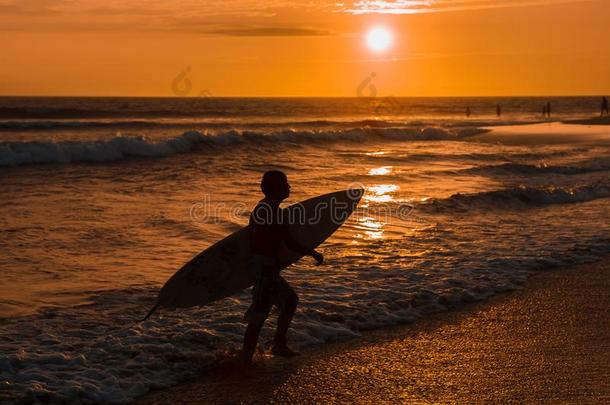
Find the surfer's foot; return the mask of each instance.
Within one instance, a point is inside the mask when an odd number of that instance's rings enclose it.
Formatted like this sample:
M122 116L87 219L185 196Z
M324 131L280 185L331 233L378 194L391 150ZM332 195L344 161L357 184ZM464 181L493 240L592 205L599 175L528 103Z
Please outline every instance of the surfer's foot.
M243 350L238 354L237 359L238 359L242 366L248 366L252 365L254 352L253 350Z
M293 357L300 355L300 353L293 350L289 348L285 345L274 345L271 351L271 353L275 356L284 357L288 358Z

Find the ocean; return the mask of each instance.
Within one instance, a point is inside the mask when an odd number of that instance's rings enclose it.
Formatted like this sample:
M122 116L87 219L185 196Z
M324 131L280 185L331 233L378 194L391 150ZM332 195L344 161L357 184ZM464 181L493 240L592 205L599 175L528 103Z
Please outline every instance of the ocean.
M160 312L144 323L138 323L155 301L160 286L192 256L248 223L249 211L261 197L258 181L265 170L278 169L287 173L293 190L287 204L328 192L363 186L367 190L355 215L321 247L327 263L319 268L307 257L282 273L301 297L289 338L296 347L347 339L366 330L415 321L421 317L517 288L534 274L559 266L596 261L610 253L610 151L607 143L588 142L517 145L477 141L477 136L502 126L587 118L600 113L598 97L528 98L231 98L42 98L1 97L0 108L0 401L27 401L124 403L151 390L166 387L197 375L240 347L245 327L242 318L250 299L249 290L202 308ZM271 316L260 341L265 343L272 335L275 315ZM542 106L551 101L552 119L542 118Z

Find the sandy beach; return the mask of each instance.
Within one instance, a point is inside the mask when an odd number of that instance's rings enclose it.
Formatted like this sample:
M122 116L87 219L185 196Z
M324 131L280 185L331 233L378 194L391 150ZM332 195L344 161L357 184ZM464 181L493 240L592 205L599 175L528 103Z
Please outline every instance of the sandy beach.
M607 311L610 306L610 261L553 270L534 277L523 289L496 297L485 303L473 304L458 310L437 314L414 324L368 332L361 337L347 342L308 348L298 360L260 359L250 371L236 373L218 368L196 381L146 395L139 400L140 404L185 403L479 403L487 402L550 403L603 403L610 400L610 324Z
M565 122L556 122L540 123L528 125L512 125L493 127L489 127L489 132L479 135L474 136L470 139L483 142L496 142L507 145L549 145L572 144L587 144L606 145L610 143L610 138L608 135L607 118L594 118L592 119L571 121Z

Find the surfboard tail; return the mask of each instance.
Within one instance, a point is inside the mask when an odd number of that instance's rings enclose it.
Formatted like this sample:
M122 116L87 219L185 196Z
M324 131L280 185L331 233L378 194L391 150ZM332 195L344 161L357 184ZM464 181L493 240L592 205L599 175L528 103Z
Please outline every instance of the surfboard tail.
M158 301L155 305L141 321L142 322L147 320L159 307L161 303L159 302Z

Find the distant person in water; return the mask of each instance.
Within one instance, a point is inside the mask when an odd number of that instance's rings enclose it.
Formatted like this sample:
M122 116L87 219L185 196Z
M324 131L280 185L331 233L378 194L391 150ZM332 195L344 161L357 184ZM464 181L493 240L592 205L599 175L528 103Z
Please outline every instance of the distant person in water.
M550 120L551 116L551 102L549 102L551 101L547 102L546 110L547 116Z
M466 109L465 114L468 119L471 115L471 111L470 107L466 107Z
M261 329L274 304L280 311L271 354L284 357L291 357L299 354L287 347L286 335L298 303L298 296L284 278L280 277L280 270L278 262L278 255L281 243L284 242L289 249L301 254L313 257L318 265L322 264L324 259L322 255L314 250L308 250L292 238L289 232L288 218L284 210L280 207L280 203L289 196L290 188L286 175L280 171L275 170L264 173L261 183L261 189L265 197L257 204L250 217L249 226L252 259L248 262L249 270L255 274L255 282L252 292L252 303L244 317L248 325L245 333L243 345L243 362L247 365L251 363L257 344Z
M606 116L609 116L609 107L607 98L605 96L602 98L601 115L603 118L604 112Z
M501 106L498 104L496 108L496 113L498 118L500 118L502 114Z
M546 118L547 112L547 108L545 104L542 109L542 117L545 118Z

